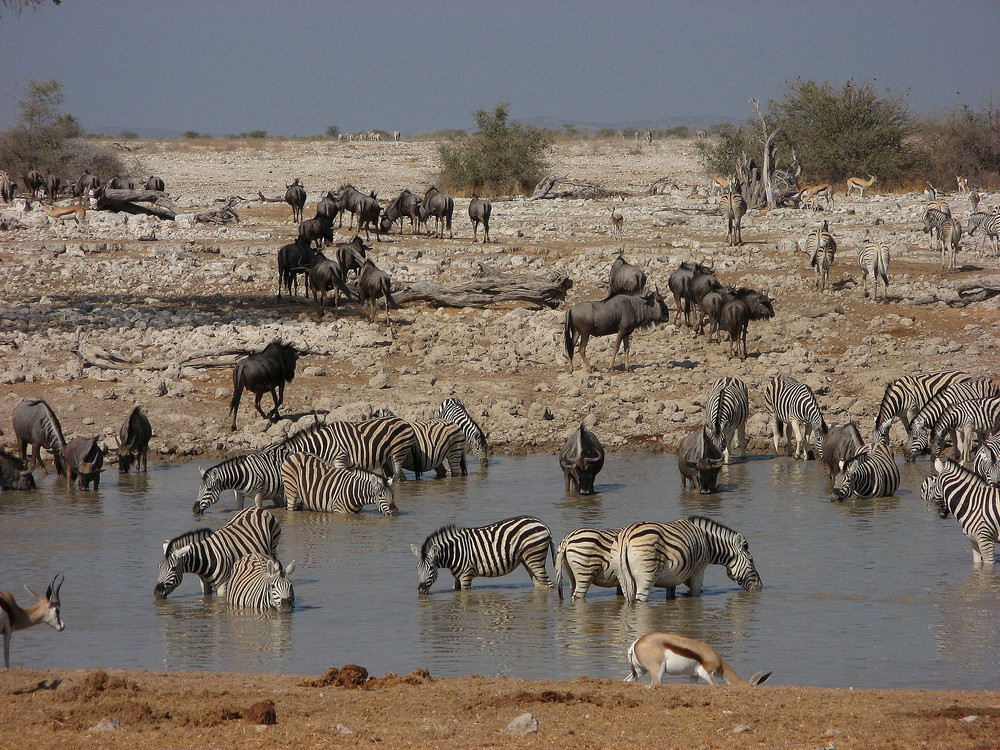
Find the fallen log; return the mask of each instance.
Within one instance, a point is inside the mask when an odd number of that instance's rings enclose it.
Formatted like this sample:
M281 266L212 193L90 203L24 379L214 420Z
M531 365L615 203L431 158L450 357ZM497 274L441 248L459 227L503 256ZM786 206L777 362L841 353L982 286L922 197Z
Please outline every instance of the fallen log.
M517 302L539 307L558 308L565 302L566 294L573 284L571 279L557 272L544 276L529 276L499 273L482 265L479 271L487 277L452 287L445 287L425 282L413 282L400 285L391 291L398 304L419 301L445 307L466 307L483 308L502 303Z
M180 210L169 197L167 193L149 190L105 189L100 187L94 194L94 205L97 210L105 210L135 214L147 214L170 220L175 219Z
M259 199L263 202L285 202L284 197L276 197L272 198L266 197L260 190L258 193Z
M591 182L579 180L571 180L567 177L550 175L537 184L529 200L564 198L591 199L633 196L641 194L625 190L613 190Z
M195 214L194 219L196 222L203 223L226 224L232 222L240 223L240 218L233 208L234 203L238 200L236 197L231 197L226 204L218 209Z
M993 275L960 281L955 283L955 290L959 296L959 300L951 302L951 306L960 307L987 299L1000 293L1000 275Z

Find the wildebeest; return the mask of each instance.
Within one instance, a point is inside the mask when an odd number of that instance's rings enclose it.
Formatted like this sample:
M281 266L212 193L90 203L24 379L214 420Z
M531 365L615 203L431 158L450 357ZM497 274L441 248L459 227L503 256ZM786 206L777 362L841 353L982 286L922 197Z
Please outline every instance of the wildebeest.
M24 176L24 188L27 194L27 199L29 202L35 200L39 191L43 189L45 184L44 176L37 170L31 168Z
M370 322L374 323L377 310L377 300L380 296L385 298L386 324L391 327L389 312L390 307L399 308L390 291L391 283L389 275L376 267L370 259L366 259L364 264L359 274L357 287L360 305L366 309ZM370 314L365 306L370 302Z
M30 470L26 468L25 462L0 448L0 491L36 489L36 485Z
M454 201L452 197L440 191L433 184L425 193L420 206L420 219L424 224L432 215L435 219L435 233L438 237L443 238L443 232L446 224L449 233L449 237L453 239L452 222L454 207Z
M100 474L103 469L103 462L106 450L98 441L98 437L84 437L78 436L69 441L64 451L64 457L66 468L67 489L71 488L74 481L78 481L80 489L88 489L91 481L95 490L99 489Z
M326 195L317 203L315 218L326 220L331 226L341 212L342 206L340 196L332 191L328 191Z
M487 199L482 199L474 195L470 202L468 212L473 226L474 232L473 242L477 242L478 225L482 223L484 231L484 243L489 243L489 223L492 209L491 202Z
M373 191L368 196L364 196L357 204L358 234L363 229L366 233L366 239L370 240L369 228L373 227L376 232L377 241L381 241L380 232L379 218L381 211L381 207L377 200L377 194Z
M304 241L311 247L313 242L316 242L318 247L322 248L333 243L333 228L331 223L320 217L315 217L310 219L304 220L299 223L297 241Z
M647 281L645 271L625 261L621 252L619 252L612 266L609 279L609 295L604 299L609 299L617 294L636 295L640 294L644 288Z
M338 228L342 226L343 213L348 212L352 215L349 224L349 229L353 228L354 219L358 212L358 208L360 204L367 196L352 185L348 184L343 184L338 188L337 193L340 197L341 213Z
M165 184L163 179L157 176L151 175L147 180L145 186L146 190L162 192L165 191Z
M307 295L309 288L309 272L312 261L313 253L310 242L300 236L292 243L284 245L279 249L277 257L278 277L278 285L277 298L281 299L281 290L283 284L290 295L298 293L298 274L304 274Z
M45 183L44 187L46 196L50 203L54 203L62 186L62 178L56 175L50 173L45 176Z
M730 340L730 357L735 353L743 360L747 357L746 339L749 321L769 319L775 315L772 301L767 295L748 288L741 288L733 290L733 299L723 305L720 315L720 326L729 332Z
M119 190L126 190L124 189L133 190L134 188L134 182L115 174L113 178L108 182L107 187L108 189Z
M614 371L619 345L624 347L626 371L630 363L630 336L635 330L647 328L656 323L669 322L669 308L657 289L639 297L624 295L618 295L606 300L577 303L567 311L564 324L564 346L569 359L570 371L573 372L573 352L579 340L579 354L588 372L594 371L586 356L586 346L591 336L602 336L617 333L610 367Z
M668 286L674 296L676 308L675 323L679 323L683 312L684 321L686 325L690 325L691 296L690 288L692 282L696 276L705 275L714 275L711 265L693 261L683 261L678 269L671 274L668 280Z
M143 471L147 471L147 463L148 445L152 435L152 427L141 407L136 406L120 428L117 440L118 470L120 474L127 474L134 461L138 472L140 465Z
M346 243L336 243L336 249L335 256L343 272L345 280L350 271L355 271L356 276L359 274L368 252L372 249L370 245L365 245L358 234L351 241Z
M846 424L830 427L822 443L822 460L827 466L832 481L841 470L841 463L851 458L859 452L865 444L856 422L851 421Z
M43 447L51 452L57 475L62 476L65 472L62 454L66 444L59 421L52 409L44 400L25 399L16 406L13 412L13 425L21 459L26 462L26 466L30 471L36 464L42 467L43 475L48 473L40 452ZM35 447L30 461L27 461L27 449L29 445Z
M249 390L255 394L255 407L263 418L273 422L280 418L279 408L283 401L285 383L293 381L297 359L300 353L290 344L275 339L260 352L250 354L236 365L233 376L234 391L230 406L232 417L231 430L236 431L236 419L243 389ZM265 413L259 405L264 394L269 392L275 405L271 413Z
M702 316L700 322L702 326L706 320L709 324L709 341L716 340L721 324L721 313L724 306L735 298L734 289L722 287L711 291L703 296L699 304ZM699 328L699 333L703 330Z
M679 445L677 457L678 467L682 481L682 489L686 487L686 481L690 481L693 487L703 494L713 493L716 489L718 475L724 462L723 454L710 438L706 430L702 428L685 436Z
M559 454L559 462L564 475L566 493L570 491L572 485L579 494L585 495L594 493L594 480L603 467L605 459L605 450L596 436L582 424L567 438Z
M404 189L390 204L383 213L380 222L381 232L386 233L390 231L394 222L399 221L401 234L403 230L403 217L409 217L411 226L411 233L416 235L420 221L420 207L423 200L408 189Z
M291 206L293 211L292 222L301 222L303 217L303 210L306 200L306 193L302 184L299 178L295 178L291 184L286 184L286 192L284 198L285 202Z
M91 190L97 190L101 185L101 181L94 175L89 172L86 168L76 183L74 193L85 202L89 195Z
M328 292L332 290L334 294L335 317L339 315L339 308L340 294L344 293L347 299L351 299L350 293L344 282L345 272L338 261L327 257L322 252L318 252L313 255L308 275L313 295L320 307L320 316L324 315Z

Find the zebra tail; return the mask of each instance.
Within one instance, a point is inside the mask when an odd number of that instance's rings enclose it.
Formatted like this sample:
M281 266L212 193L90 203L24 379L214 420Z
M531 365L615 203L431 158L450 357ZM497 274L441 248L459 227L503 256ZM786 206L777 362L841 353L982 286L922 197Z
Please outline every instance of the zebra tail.
M630 563L627 545L622 545L619 556L619 568L618 575L622 593L628 604L635 604L637 599L637 587Z
M563 589L562 585L564 558L564 552L561 548L557 553L554 559L554 585L558 593L559 600L563 602ZM567 576L570 580L570 584L575 588L575 584L572 579L572 574L568 572Z
M575 330L573 326L571 313L571 309L566 312L564 327L564 345L566 353L572 363L573 345L573 341Z

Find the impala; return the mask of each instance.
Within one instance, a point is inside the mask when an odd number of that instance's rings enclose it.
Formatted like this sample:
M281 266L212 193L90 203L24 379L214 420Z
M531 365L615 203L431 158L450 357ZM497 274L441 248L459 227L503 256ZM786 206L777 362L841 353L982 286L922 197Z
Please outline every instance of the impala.
M824 198L828 207L832 200L833 190L830 184L826 183L806 186L799 194L800 201L804 205L808 205L815 199Z

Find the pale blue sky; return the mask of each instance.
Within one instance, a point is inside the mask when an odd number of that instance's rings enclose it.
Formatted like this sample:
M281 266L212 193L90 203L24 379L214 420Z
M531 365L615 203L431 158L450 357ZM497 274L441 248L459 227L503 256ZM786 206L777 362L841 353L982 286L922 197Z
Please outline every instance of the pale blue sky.
M64 0L62 6L0 16L0 129L12 124L16 107L10 96L30 78L61 80L66 96L64 107L91 130L160 129L226 134L259 129L282 135L310 135L336 123L343 130L400 129L404 134L472 126L471 111L509 100L514 118L545 117L557 122L655 124L671 118L742 121L754 114L746 98L773 99L794 76L837 82L876 79L879 85L910 94L909 103L916 112L944 111L961 102L978 108L995 96L1000 83L999 0L827 2L787 0L772 2L529 2L520 0L487 2L381 2L377 0L264 2L227 0Z

